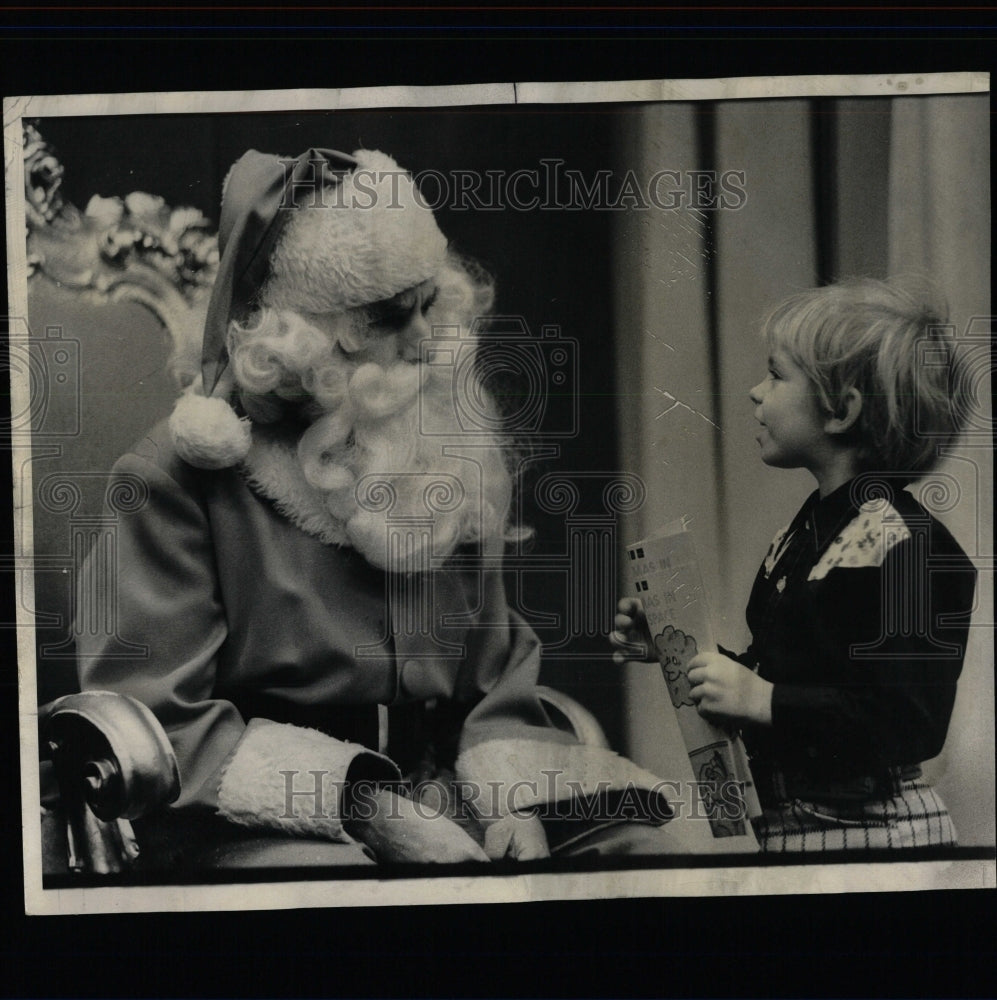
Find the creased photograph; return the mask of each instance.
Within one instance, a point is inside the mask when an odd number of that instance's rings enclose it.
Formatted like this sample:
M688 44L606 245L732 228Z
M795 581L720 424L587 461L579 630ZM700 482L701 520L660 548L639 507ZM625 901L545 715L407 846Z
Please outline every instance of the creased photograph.
M914 77L792 78L335 91L7 98L5 136L14 522L26 907L33 913L379 905L651 896L808 893L994 886L995 879L989 78L972 73Z

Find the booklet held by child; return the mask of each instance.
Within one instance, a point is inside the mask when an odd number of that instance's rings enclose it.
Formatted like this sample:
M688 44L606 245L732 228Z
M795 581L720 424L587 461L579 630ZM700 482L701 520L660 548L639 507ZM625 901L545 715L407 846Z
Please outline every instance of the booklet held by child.
M710 613L692 535L681 520L668 524L660 533L627 547L627 566L631 582L631 592L641 600L655 654L657 655L689 760L698 797L691 804L694 818L706 818L713 838L733 838L713 849L743 850L757 847L749 819L762 814L741 737L708 721L699 714L690 695L688 663L698 652L715 651Z

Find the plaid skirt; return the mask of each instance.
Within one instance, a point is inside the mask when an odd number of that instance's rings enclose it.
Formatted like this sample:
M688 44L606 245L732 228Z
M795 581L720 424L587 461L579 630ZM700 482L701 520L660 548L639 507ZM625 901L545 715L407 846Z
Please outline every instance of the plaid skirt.
M956 845L956 833L946 806L928 782L921 778L901 783L897 796L852 803L820 803L795 799L764 810L763 815L752 822L762 851L805 853L857 849L901 848Z

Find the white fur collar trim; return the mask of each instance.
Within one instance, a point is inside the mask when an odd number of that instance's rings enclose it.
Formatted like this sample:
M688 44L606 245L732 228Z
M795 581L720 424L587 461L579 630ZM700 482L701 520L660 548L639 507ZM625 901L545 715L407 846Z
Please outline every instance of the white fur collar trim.
M257 425L253 427L252 443L241 470L249 486L255 491L273 502L278 512L306 533L329 545L349 545L343 522L332 514L325 505L322 492L311 485L305 478L296 453L297 439L289 434Z

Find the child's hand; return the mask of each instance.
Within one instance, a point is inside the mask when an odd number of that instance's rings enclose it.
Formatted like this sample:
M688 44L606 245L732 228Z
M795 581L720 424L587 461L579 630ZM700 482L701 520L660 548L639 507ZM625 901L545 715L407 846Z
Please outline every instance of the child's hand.
M771 706L773 685L736 661L716 652L705 652L693 657L689 662L688 678L692 686L690 694L700 714L738 723L748 722L768 726L772 721Z
M653 645L641 603L638 598L622 598L618 604L618 612L614 620L615 631L610 634L609 641L618 650L612 654L614 662L621 665L627 660L641 660L647 662L654 662L656 658L653 651Z

